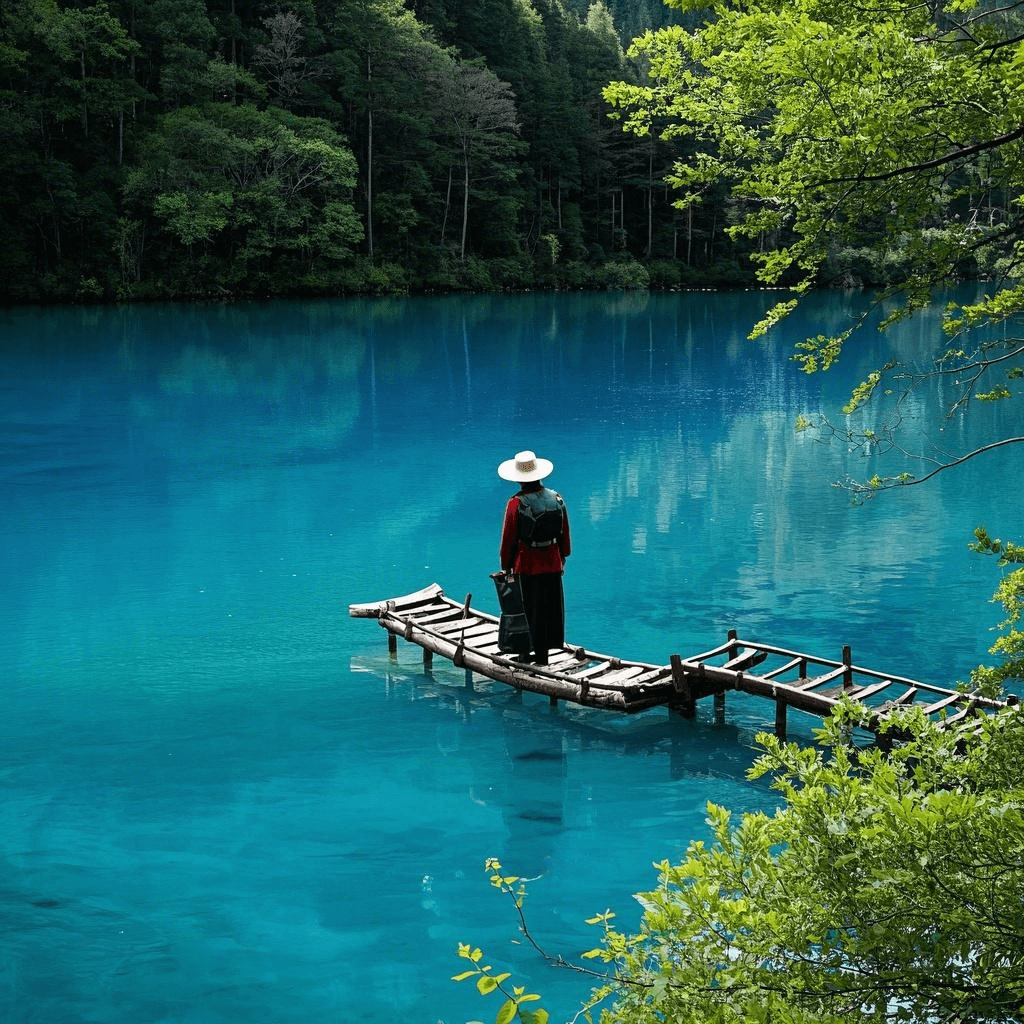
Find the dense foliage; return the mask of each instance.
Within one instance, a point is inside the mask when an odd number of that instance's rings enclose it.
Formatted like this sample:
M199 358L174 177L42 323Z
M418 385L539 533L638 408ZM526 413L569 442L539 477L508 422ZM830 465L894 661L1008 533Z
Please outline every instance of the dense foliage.
M829 0L719 3L693 31L674 25L636 40L632 53L648 67L643 83L614 83L606 92L634 133L690 140L697 148L671 172L682 203L703 203L716 188L728 188L737 214L729 233L762 241L760 278L773 285L786 280L805 288L815 284L830 261L847 284L878 275L865 264L890 257L889 279L919 301L928 286L978 272L1015 277L1019 269L1021 226L1024 78L1024 5L963 0L953 3L893 4L876 0L853 6ZM669 0L693 13L710 6L705 0Z
M944 1024L1024 1021L1024 845L1024 794L1018 766L1024 754L1024 717L1015 709L981 721L978 735L959 736L925 720L920 711L902 716L898 727L911 737L888 752L854 745L859 710L851 702L825 725L818 748L783 743L767 733L757 737L763 752L749 774L772 777L781 804L775 812L734 816L718 805L707 805L713 841L693 841L681 863L660 862L656 888L636 895L643 911L637 932L618 931L613 910L599 913L590 922L602 930L601 945L583 956L605 967L585 1017L607 1024L755 1024L834 1024L855 1019L865 1024ZM474 980L482 995L502 994L496 1023L546 1024L541 995L516 986L510 975L488 964L481 950L463 944L457 952L469 964L453 980ZM486 865L493 885L512 898L522 930L531 942L523 882L492 861Z
M300 0L284 5L263 0L7 0L0 19L0 301L461 288L631 286L678 283L680 271L698 280L717 255L709 224L686 222L689 243L679 262L682 219L661 179L672 151L624 136L609 120L601 91L611 79L636 77L624 58L619 31L603 2L567 5L560 0ZM664 22L654 1L620 8L651 20L637 30Z
M727 192L734 216L728 232L755 245L761 281L792 286L795 295L779 303L753 331L755 337L782 321L807 289L829 280L845 285L884 284L901 303L889 323L933 302L939 290L967 277L991 282L982 301L949 309L935 363L922 367L881 366L855 391L844 415L891 394L890 408L836 430L871 457L895 447L902 400L926 374L942 376L950 416L961 415L975 402L1013 398L1024 375L1024 342L1017 328L1024 313L1024 206L1024 4L975 0L905 4L874 0L852 5L831 0L754 0L740 4L720 2L694 30L672 25L635 41L631 54L646 65L645 81L613 83L605 92L628 128L642 138L655 134L690 147L669 176L686 207L699 207ZM829 368L859 324L842 334L800 340L795 355L809 372ZM918 482L926 477L907 472L871 476L861 491ZM941 469L976 453L929 455ZM703 0L669 0L691 14L708 6ZM1021 438L1002 438L986 449Z
M776 814L746 814L737 823L723 808L709 806L714 843L693 842L682 864L660 864L658 888L639 896L644 912L639 933L624 936L608 924L597 956L615 965L617 1004L602 1016L605 1022L804 1021L1004 1022L1024 1020L1024 933L1019 909L1024 898L1024 792L1016 766L1024 752L1024 719L1015 711L986 722L983 736L962 749L953 737L919 721L914 741L886 756L878 748L856 752L844 742L842 722L832 721L825 735L831 754L760 737L765 751L751 774L771 774L784 802Z

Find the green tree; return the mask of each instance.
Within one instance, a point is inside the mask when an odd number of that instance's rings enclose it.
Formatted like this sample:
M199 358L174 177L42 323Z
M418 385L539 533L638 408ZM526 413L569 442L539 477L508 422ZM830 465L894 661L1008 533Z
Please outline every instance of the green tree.
M144 95L131 77L131 65L138 48L105 3L64 8L52 0L13 0L0 14L0 170L5 186L0 192L0 259L4 293L17 298L90 295L101 289L109 258L114 216L114 199L126 148L126 116Z
M165 116L152 137L145 162L131 174L125 194L141 215L161 224L166 240L186 248L190 289L237 288L276 291L285 281L311 288L327 287L351 256L351 247L360 240L363 231L350 201L356 162L342 140L326 122L311 118L298 118L274 107L261 112L253 105L209 104L201 108L182 108Z
M442 49L400 0L363 0L357 3L337 3L327 26L334 42L331 59L338 94L349 111L348 135L359 158L361 204L366 228L365 243L368 256L413 257L410 248L417 226L430 222L438 201L430 180L438 157L437 119L425 81L428 67L444 59ZM385 225L384 234L378 239L377 223Z
M448 59L435 66L430 82L443 127L448 134L461 181L461 221L458 246L459 257L464 260L466 256L471 199L475 182L487 175L502 172L507 160L517 149L515 136L519 129L515 99L510 85L481 64ZM449 207L446 203L446 219Z
M216 35L203 0L153 0L152 4L140 5L138 9L138 28L151 57L154 82L151 86L169 108L188 105L214 98L207 76L207 71Z
M714 1021L836 1022L854 1017L864 1021L1018 1021L1024 1018L1024 922L1018 910L1024 895L1024 793L1015 764L1024 753L1024 718L1013 710L983 724L981 739L969 743L918 720L914 740L890 754L848 746L847 732L857 720L853 708L826 727L823 737L832 752L783 744L770 736L758 737L765 751L750 774L772 775L783 802L777 813L745 814L737 823L726 810L709 804L713 843L693 842L680 865L660 864L658 888L638 896L644 911L638 933L620 934L606 920L603 944L591 956L614 965L616 1005L602 1016L605 1023L664 1020L680 1024Z
M662 136L687 139L694 155L676 165L668 180L679 190L680 206L697 205L713 188L726 187L737 215L728 233L749 240L762 282L792 286L795 297L779 303L753 331L756 337L782 320L808 289L823 282L836 252L853 247L888 265L888 293L903 299L889 323L931 303L939 290L964 276L991 276L991 292L980 302L949 311L933 371L949 378L951 413L979 400L1010 397L1023 372L1024 342L1010 327L1024 312L1024 286L1020 285L1024 212L1018 200L1024 190L1024 19L1020 3L996 6L967 0L946 4L892 5L879 0L853 5L827 0L768 1L741 4L715 3L704 23L691 32L678 25L636 39L631 52L647 67L647 80L639 85L617 82L605 90L627 129L644 136L655 122L664 125ZM797 346L796 357L809 372L830 366L856 327L840 336L806 339ZM845 412L886 391L896 367L879 368L854 395ZM872 452L898 446L895 434L858 436ZM915 482L913 475L902 473L871 480L866 488ZM708 6L703 0L672 0L686 13Z
M976 541L970 547L978 553L995 556L1001 569L1011 565L1021 566L1003 575L992 600L1001 604L1007 616L1000 625L1001 633L990 649L990 653L998 655L1003 659L996 666L980 666L972 672L971 685L992 693L1001 691L1008 681L1024 680L1024 632L1021 628L1021 615L1024 610L1024 546L991 537L982 526L975 530Z

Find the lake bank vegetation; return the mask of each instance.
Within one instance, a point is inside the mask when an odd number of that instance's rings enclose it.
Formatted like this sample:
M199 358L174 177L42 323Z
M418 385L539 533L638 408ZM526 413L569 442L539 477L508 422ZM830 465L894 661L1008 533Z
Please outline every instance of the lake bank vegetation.
M755 284L763 257L794 228L766 214L761 196L737 193L722 175L693 192L675 167L703 168L736 140L678 133L668 110L649 108L641 133L627 132L610 115L625 101L608 83L656 95L666 82L656 51L624 49L632 36L667 39L719 16L705 4L685 10L622 0L300 0L286 4L234 0L10 0L0 21L0 302L19 302L548 289L724 287ZM873 245L889 225L877 217L862 220L858 237L830 237L828 256L814 268L815 283L878 286L897 282L912 260L918 239L893 235L883 252ZM940 234L968 216L993 227L1007 224L1017 192L992 169L996 155L986 150L963 162L963 183L952 178L929 215L930 229ZM994 272L984 246L962 253L957 272L969 277ZM807 278L794 265L776 277L784 286ZM769 218L753 232L750 217Z
M674 152L627 136L610 121L602 90L613 79L635 76L608 7L543 0L301 0L287 4L241 0L11 0L0 20L0 301L53 301L596 287L613 288L736 281L744 277L735 248L718 230L724 211L689 217L676 210L662 177ZM619 5L655 25L661 4Z

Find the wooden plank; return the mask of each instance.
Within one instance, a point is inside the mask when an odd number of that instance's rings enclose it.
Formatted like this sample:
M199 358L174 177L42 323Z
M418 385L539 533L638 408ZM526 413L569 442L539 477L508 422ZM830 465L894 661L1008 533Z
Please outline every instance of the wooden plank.
M736 641L730 640L723 644L706 652L692 656L682 660L693 664L700 662L705 662L713 658L726 654L734 648Z
M465 620L462 608L450 605L446 605L438 610L427 609L423 611L417 609L410 612L399 612L403 617L413 619L417 622L429 624L439 624L447 621L456 622ZM480 622L480 617L474 613L469 617Z
M766 679L773 679L787 672L806 664L807 660L804 656L799 656L788 661L782 665L772 670L763 673L759 673L760 677Z
M378 618L386 605L390 603L394 608L409 607L426 604L444 594L439 584L433 583L419 591L393 599L362 604L349 604L349 615L353 617Z
M864 703L867 698L885 690L894 685L891 680L885 680L881 682L870 686L862 687L856 687L852 690L847 690L847 695L860 702Z
M950 706L951 705L965 701L969 701L969 695L961 692L957 692L943 699L925 707L923 710L926 715L930 715Z
M582 680L609 671L609 660L602 660L581 669L572 669L569 673L572 677Z
M972 697L967 705L960 711L955 714L948 716L943 723L943 727L948 727L956 724L973 715L979 706L974 697Z
M913 703L917 695L918 690L916 686L912 686L902 695L889 702L892 705L906 706Z
M457 630L439 634L457 641L463 641L469 646L480 647L492 642L497 643L498 632L496 627L486 623L464 630Z
M644 674L644 669L638 665L621 666L609 672L588 677L589 685L607 688L611 686L618 686L632 681L633 678Z
M884 703L877 709L880 715L883 715L889 711L901 707L906 706L913 703L917 693L916 687L911 687L901 695Z
M578 664L576 657L572 652L561 650L553 650L549 652L549 666L562 670L567 669Z
M431 626L434 631L447 635L454 635L469 629L484 626L491 629L496 629L497 624L472 615L467 618L447 619L438 622L416 617L411 620L419 625Z
M760 664L767 659L767 652L756 648L743 648L732 658L723 664L721 667L728 670L739 671L744 671L756 665Z
M812 690L845 674L847 670L846 666L840 666L832 671L823 675L813 677L806 680L801 680L798 685L795 683L791 684L780 682L779 685L786 686L791 689L803 691Z
M628 681L630 690L648 688L661 685L672 686L673 682L672 671L670 665L655 669L647 669L640 675L632 677Z

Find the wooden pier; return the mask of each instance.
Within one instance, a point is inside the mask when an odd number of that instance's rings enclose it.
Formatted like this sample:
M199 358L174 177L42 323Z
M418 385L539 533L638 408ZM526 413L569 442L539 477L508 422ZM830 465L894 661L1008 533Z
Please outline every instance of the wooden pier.
M469 594L462 602L449 598L436 583L414 593L382 601L349 605L350 617L375 618L388 633L389 651L396 653L398 636L422 648L424 669L430 672L434 653L465 669L467 686L472 686L474 673L519 689L548 696L552 704L562 701L630 714L661 706L692 718L698 701L712 696L717 713L722 713L726 691L739 691L775 702L775 731L784 737L789 707L822 718L829 716L843 696L862 702L871 712L865 728L877 734L891 710L920 706L924 714L946 727L968 729L977 726L977 716L1018 704L1016 697L1001 701L855 666L846 646L837 662L738 637L733 630L720 646L688 657L672 654L667 664L658 665L601 654L571 644L550 653L547 666L535 665L498 651L498 616L472 608Z

